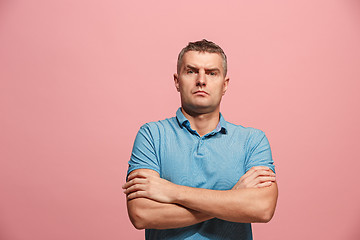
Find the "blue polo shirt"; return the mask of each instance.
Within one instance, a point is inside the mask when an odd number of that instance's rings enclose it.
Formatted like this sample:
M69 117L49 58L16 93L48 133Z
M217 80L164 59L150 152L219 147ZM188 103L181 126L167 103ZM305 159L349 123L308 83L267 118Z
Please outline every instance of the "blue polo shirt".
M269 143L264 133L258 129L242 127L225 121L222 115L216 128L209 133L201 137L195 130L191 129L190 123L183 114L180 107L176 113L176 117L169 118L161 121L147 123L141 127L136 137L129 163L128 174L132 171L138 169L152 169L159 173L160 177L179 185L216 190L229 190L237 183L241 176L254 166L267 166L275 172ZM182 228L161 230L147 229L145 234L147 239L194 239L198 240L205 239L233 239L248 240L252 239L251 223L236 223L215 218L204 222Z

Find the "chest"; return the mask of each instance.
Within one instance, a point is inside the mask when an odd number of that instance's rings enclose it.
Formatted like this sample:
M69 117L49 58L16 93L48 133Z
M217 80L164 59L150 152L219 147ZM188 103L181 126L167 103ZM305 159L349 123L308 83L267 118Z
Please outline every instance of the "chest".
M159 156L161 177L177 184L194 187L221 190L226 190L231 189L245 172L245 156L244 147L233 139L226 135L220 134L206 138L202 138L198 136L191 135L187 136L172 136L160 140L159 145L161 150Z

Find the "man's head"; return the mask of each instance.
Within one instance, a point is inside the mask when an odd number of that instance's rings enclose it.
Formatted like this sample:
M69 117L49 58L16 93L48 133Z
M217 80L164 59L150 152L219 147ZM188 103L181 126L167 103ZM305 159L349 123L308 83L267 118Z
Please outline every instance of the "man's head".
M214 113L219 111L221 100L227 89L229 79L226 75L226 57L222 49L215 44L206 40L202 40L194 43L191 43L180 52L178 60L178 67L177 71L174 75L175 86L178 92L180 92L182 110L190 114L197 114Z
M221 55L222 59L222 63L224 76L226 76L227 72L227 58L223 50L216 44L212 42L205 39L202 39L204 40L193 42L189 42L189 43L186 47L182 49L178 56L177 67L177 72L179 75L182 64L182 60L185 53L191 51L202 52L202 53L206 52L211 53L216 53Z

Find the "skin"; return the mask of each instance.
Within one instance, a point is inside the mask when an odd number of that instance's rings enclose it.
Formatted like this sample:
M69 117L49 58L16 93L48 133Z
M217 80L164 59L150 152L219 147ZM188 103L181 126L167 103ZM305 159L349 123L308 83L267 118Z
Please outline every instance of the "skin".
M229 221L250 223L253 222L268 222L272 217L276 203L276 197L272 196L277 192L276 182L267 187L261 187L261 184L270 184L267 182L275 182L275 175L268 168L259 166L252 169L256 176L256 181L248 179L249 186L239 182L238 187L225 191L195 188L178 185L144 171L139 171L129 174L128 181L124 186L125 192L128 196L128 200L142 198L147 198L160 203L169 204L178 204L185 207L208 215L214 217ZM261 178L266 179L264 183Z
M228 87L229 77L225 77L223 68L221 55L216 53L204 53L193 51L189 51L183 55L183 60L179 73L174 74L175 87L180 94L183 115L189 119L192 128L198 132L201 137L214 129L218 123L220 108L220 102Z
M250 223L255 222L268 222L274 214L278 193L275 175L268 167L259 166L252 168L239 179L232 189L224 191L195 188L178 185L161 178L157 172L147 169L140 169L132 171L129 175L127 181L123 186L124 192L127 197L127 204L130 220L137 229L165 229L189 226L215 217L229 221ZM216 53L206 53L191 51L184 54L180 72L174 75L175 88L180 92L182 111L189 121L192 128L202 136L212 131L219 122L220 102L228 87L229 78L224 75L221 56Z

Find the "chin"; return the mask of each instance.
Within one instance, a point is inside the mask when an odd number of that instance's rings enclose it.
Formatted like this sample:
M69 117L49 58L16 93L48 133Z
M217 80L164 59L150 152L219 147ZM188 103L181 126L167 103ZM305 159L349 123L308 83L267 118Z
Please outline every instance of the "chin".
M184 107L185 111L190 112L194 114L203 114L210 113L216 111L217 108L213 106L203 105L193 105L189 107Z

